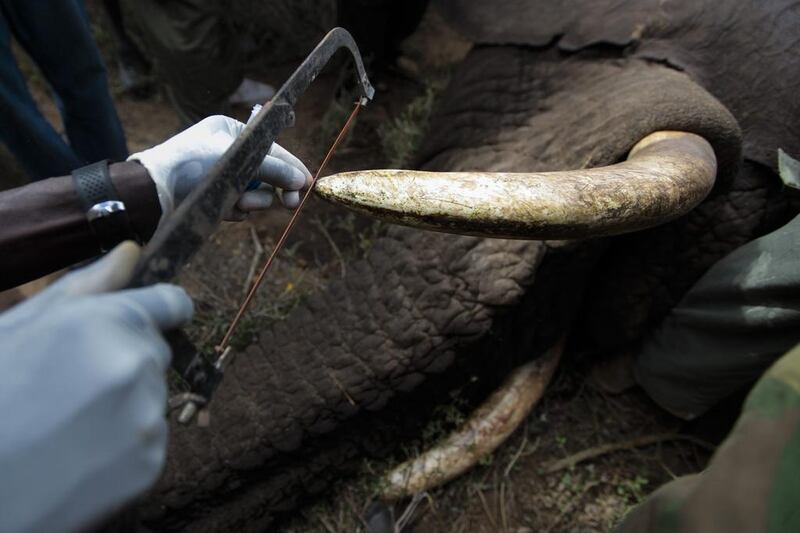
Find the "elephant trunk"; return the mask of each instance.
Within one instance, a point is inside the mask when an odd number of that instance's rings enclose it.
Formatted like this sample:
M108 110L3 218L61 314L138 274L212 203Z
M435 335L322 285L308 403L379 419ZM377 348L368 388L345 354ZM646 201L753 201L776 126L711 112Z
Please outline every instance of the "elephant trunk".
M672 220L688 212L703 200L712 189L717 172L717 162L713 148L704 138L691 133L672 131L658 131L643 138L631 150L626 161L603 167L568 171L528 173L486 172L429 172L405 170L371 170L342 173L325 177L319 181L316 191L322 198L391 222L430 230L493 237L531 239L570 239L620 234L656 226Z

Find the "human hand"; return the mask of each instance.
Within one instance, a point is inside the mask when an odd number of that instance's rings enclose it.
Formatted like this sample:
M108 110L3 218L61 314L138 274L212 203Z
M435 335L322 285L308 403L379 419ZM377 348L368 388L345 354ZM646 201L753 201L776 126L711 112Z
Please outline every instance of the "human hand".
M180 287L164 284L138 289L119 290L128 283L140 254L139 246L126 241L93 265L68 275L38 295L0 315L0 408L2 414L0 449L0 531L68 531L84 529L149 487L158 477L165 462L167 430L165 416L167 389L164 375L170 360L170 349L160 333L190 321L193 311L192 301Z
M163 216L169 215L206 174L244 129L245 124L226 116L216 115L205 119L157 146L130 156L128 160L138 160L148 171L156 185ZM247 191L241 196L232 213L225 215L230 219L240 219L248 212L267 208L271 205L274 189L278 189L278 196L286 207L295 208L299 203L299 191L311 181L311 174L300 160L277 143L274 143L253 178L262 182L258 189Z

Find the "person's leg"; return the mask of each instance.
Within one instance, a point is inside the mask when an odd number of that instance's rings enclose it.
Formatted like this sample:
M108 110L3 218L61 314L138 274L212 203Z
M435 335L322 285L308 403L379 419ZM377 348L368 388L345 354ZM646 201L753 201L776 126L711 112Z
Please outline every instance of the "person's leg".
M689 419L700 415L721 400L754 382L768 366L800 339L800 219L799 215L782 228L739 248L715 264L690 290L657 330L646 338L634 366L635 379L657 403L674 414Z
M124 91L132 94L137 97L143 97L147 95L152 87L152 80L149 75L150 67L149 63L127 33L124 23L120 0L103 0L103 5L111 30L112 35L115 43L117 68L121 84Z
M87 15L81 0L39 0L35 2L10 2L8 11L10 24L16 38L28 52L40 68L56 94L68 138L72 147L81 160L86 163L103 159L124 160L128 154L123 131L110 94L103 62L92 35Z
M627 515L617 529L615 533L698 532L706 533L751 532L782 533L800 531L800 514L798 504L800 489L800 344L773 364L749 394L737 423L728 437L717 449L708 467L701 473L679 478L661 487Z
M188 125L211 115L224 114L229 111L227 99L237 88L243 80L242 58L223 3L212 0L173 0L166 2L155 0L123 0L123 11L126 21L134 25L148 55L152 58L157 75L166 85L168 95L182 121Z
M81 161L77 156L39 111L27 87L23 76L17 65L11 49L11 33L5 13L6 2L1 2L0 7L0 114L3 118L0 127L0 139L15 156L33 179L39 179L68 174L71 170L80 166Z

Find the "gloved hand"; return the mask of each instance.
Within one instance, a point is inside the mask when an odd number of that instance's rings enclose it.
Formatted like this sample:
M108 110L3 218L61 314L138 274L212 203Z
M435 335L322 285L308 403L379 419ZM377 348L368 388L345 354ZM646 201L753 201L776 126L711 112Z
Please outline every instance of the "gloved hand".
M138 289L118 290L128 282L141 249L128 241L92 265L63 278L42 293L0 315L0 473L0 531L72 531L86 528L153 484L165 464L167 425L164 417L167 395L164 373L171 357L169 348L160 332L180 326L192 318L192 302L181 288L164 284Z
M156 185L162 210L162 217L168 215L180 203L240 134L246 125L227 116L217 115L205 119L157 146L130 156L128 160L137 160L146 168ZM258 189L245 192L236 205L234 213L227 214L226 218L239 219L248 212L267 208L272 204L273 188L279 188L279 196L285 206L292 208L299 204L299 191L311 181L311 174L301 161L275 142L253 178L263 183Z

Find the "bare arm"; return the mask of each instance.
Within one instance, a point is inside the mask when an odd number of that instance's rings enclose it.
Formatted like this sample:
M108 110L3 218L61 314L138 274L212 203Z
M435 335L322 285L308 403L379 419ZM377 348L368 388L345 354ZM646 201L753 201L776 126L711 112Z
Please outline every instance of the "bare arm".
M0 290L10 288L100 254L99 244L91 230L76 194L71 176L63 176L35 182L18 188L0 192ZM133 229L144 241L151 237L162 214L155 186L146 169L137 162L114 163L109 167L111 179L126 208Z

